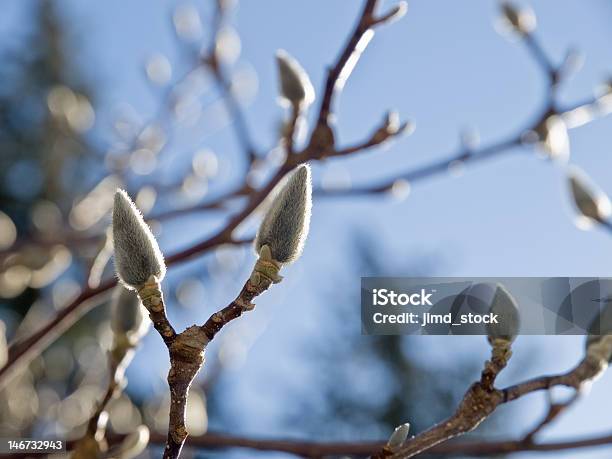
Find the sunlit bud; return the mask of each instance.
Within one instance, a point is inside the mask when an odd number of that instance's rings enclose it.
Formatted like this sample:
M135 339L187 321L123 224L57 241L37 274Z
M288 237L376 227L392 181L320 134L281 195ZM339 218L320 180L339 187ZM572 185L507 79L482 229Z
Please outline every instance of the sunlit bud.
M255 250L259 255L264 245L269 248L273 260L280 263L290 263L296 260L301 254L308 233L311 213L312 199L312 190L310 168L306 164L297 167L281 186L274 198L259 228L255 241Z
M17 236L17 230L15 225L10 217L4 212L0 211L0 250L5 250L11 247L15 241Z
M570 152L570 142L567 127L562 117L555 115L551 115L544 120L536 129L537 140L537 147L544 153L552 159L563 161L568 161Z
M604 307L598 315L589 326L587 339L585 345L586 350L591 353L606 352L606 349L598 349L602 343L602 339L604 336L608 340L612 340L612 298L608 298ZM612 353L608 351L609 354L604 356L610 362L612 362Z
M520 325L520 315L515 300L507 290L500 284L498 284L491 303L490 312L498 315L498 324L487 324L487 334L490 342L500 339L512 342L516 337L519 331Z
M299 63L299 62L283 50L278 50L276 54L277 63L280 82L280 90L282 98L288 103L298 109L306 109L314 100L315 94L313 86L306 72Z
M507 25L517 32L524 35L531 33L536 27L536 23L537 23L535 14L530 7L520 7L508 1L501 1L501 8L503 19L507 24Z
M126 289L122 287L117 287L114 292L111 307L111 326L116 335L125 335L128 339L134 343L145 335L150 325L150 321L146 309L142 305L138 296L134 291Z
M162 253L150 229L145 222L141 214L124 190L118 190L115 195L112 221L114 248L115 252L114 257L117 274L121 282L128 288L136 289L143 285L151 276L155 276L158 282L163 279L166 269Z
M602 222L606 221L610 216L612 212L612 205L608 196L595 186L584 172L576 167L572 167L568 174L570 189L571 194L576 208L581 215L595 221Z
M387 448L392 451L395 451L402 447L404 443L405 443L409 433L410 425L409 423L405 423L395 428L394 432L391 435L386 445Z

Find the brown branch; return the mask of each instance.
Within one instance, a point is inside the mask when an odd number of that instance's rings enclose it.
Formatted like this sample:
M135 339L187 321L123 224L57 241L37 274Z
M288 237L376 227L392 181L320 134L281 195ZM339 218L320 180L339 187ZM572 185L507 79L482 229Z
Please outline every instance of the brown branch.
M204 363L204 351L207 345L226 324L239 317L246 311L252 310L254 306L251 302L257 296L264 292L271 284L273 280L262 276L252 277L246 282L236 299L226 307L213 314L203 326L191 326L178 335L172 329L172 337L167 333L168 329L163 325L167 320L161 308L158 313L164 316L161 328L156 327L168 348L171 366L168 376L168 382L171 396L168 433L164 455L164 459L175 459L179 457L182 448L188 435L186 428L186 406L189 388ZM158 302L144 303L148 299L141 296L143 303L151 311ZM158 298L162 295L158 285Z
M342 87L344 82L348 77L351 69L348 65L353 66L356 62L350 61L356 61L363 50L364 46L360 46L360 42L372 26L374 18L373 14L379 0L367 0L365 4L357 24L353 32L335 64L328 72L318 117L317 125L329 125L332 103L337 87ZM347 68L349 72L345 72Z
M373 454L384 446L385 441L359 442L321 442L290 439L266 439L242 437L213 432L209 432L203 435L189 438L189 447L197 449L210 449L243 448L261 451L270 451L283 452L303 457L350 456L369 456ZM526 443L522 440L507 440L490 442L473 440L460 442L456 441L439 445L430 449L427 453L432 455L459 456L467 455L472 456L519 453L527 451L540 452L560 451L612 445L612 434L604 435L558 442L534 443ZM159 434L151 433L150 444L164 444L167 438ZM120 439L113 438L113 443Z
M598 344L591 345L584 359L572 370L564 374L541 377L500 390L494 387L495 377L503 367L507 359L502 352L497 358L499 362L495 365L495 347L493 351L493 365L487 364L480 381L473 384L465 395L455 413L448 419L407 441L402 448L384 457L403 458L409 458L428 450L436 445L473 430L502 404L510 402L530 393L541 390L547 390L555 386L565 386L573 388L578 392L587 384L596 378L607 368L609 359L612 354L612 336L601 338ZM521 441L528 446L531 441Z
M385 447L374 458L405 458L412 457L436 445L475 429L478 425L488 417L503 400L502 393L494 388L494 383L497 376L505 367L511 356L511 344L508 340L498 339L492 342L491 359L486 362L479 381L472 384L464 396L455 413L447 419L409 440L401 448L394 450L390 450Z
M114 347L114 348L109 354L109 381L105 392L95 411L88 421L86 431L82 438L76 442L70 450L74 449L71 459L88 459L92 457L97 457L99 453L106 450L108 446L106 440L106 431L108 416L104 415L111 400L119 395L122 389L125 371L133 352L133 348L137 343L125 343Z
M27 364L40 351L50 344L64 331L86 312L104 299L102 295L107 292L116 285L116 280L110 280L93 289L86 289L74 300L57 314L53 319L27 339L11 345L7 362L0 370L0 388L4 386L12 375L23 365ZM264 200L285 175L298 164L319 158L322 151L330 151L328 147L321 149L321 144L315 141L320 134L319 125L311 133L309 145L301 152L288 156L283 164L261 189L252 191L249 195L249 199L243 210L231 217L223 228L203 241L167 257L166 264L170 266L190 259L222 244L233 242L232 233ZM319 119L327 120L337 81L351 56L355 62L359 56L354 54L361 39L369 27L377 0L368 0L358 21L358 25L329 74L325 86L325 95L320 108Z
M432 162L397 175L392 178L384 180L374 184L355 187L348 189L333 189L317 190L317 194L333 197L336 196L344 196L367 195L384 193L390 191L398 180L405 180L412 183L426 179L439 174L448 173L450 168L456 164L464 164L483 161L500 155L508 152L522 144L521 135L516 135L498 142L493 143L482 148L468 152L462 149L446 158Z
M549 399L549 405L547 413L541 421L524 436L523 441L527 443L532 443L537 435L544 429L551 424L579 399L580 392L577 391L566 401L562 403L557 403L552 400L552 393L547 392Z

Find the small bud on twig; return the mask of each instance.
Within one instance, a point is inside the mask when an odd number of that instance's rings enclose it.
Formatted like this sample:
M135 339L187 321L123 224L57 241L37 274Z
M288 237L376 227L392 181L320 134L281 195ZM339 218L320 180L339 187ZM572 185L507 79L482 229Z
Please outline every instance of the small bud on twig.
M501 9L503 16L503 18L512 29L522 35L527 35L535 30L537 22L535 14L530 7L519 7L512 3L504 0L501 4Z
M278 50L276 54L280 83L281 97L298 110L306 109L314 100L315 94L313 86L306 72L295 58L291 57L285 50Z
M309 165L301 165L293 171L286 181L281 187L274 198L259 228L255 241L255 251L261 255L262 249L267 246L273 261L284 264L293 262L300 256L308 233L311 213L312 199L312 189Z
M582 216L597 222L603 223L609 218L612 211L612 205L607 195L600 190L593 184L585 173L577 167L573 167L568 174L571 194L576 208Z
M115 195L113 214L112 219L115 265L117 274L121 282L128 288L137 289L143 285L153 276L159 281L163 279L166 269L162 253L150 229L144 220L140 212L124 190L118 190Z
M520 315L514 299L508 291L501 284L497 284L494 296L491 302L490 312L498 315L498 324L487 324L487 333L489 342L493 343L497 339L504 340L510 342L514 341L518 333L520 326Z
M384 23L389 24L398 20L404 17L408 10L408 3L402 0L397 4L392 7L388 12L381 16L373 20L373 23L376 24Z
M612 299L606 299L607 304L606 304L598 315L590 325L588 330L589 334L586 341L585 346L587 353L596 353L601 350L596 348L601 341L603 337L608 336L608 340L612 334ZM612 363L612 354L607 356L610 363Z
M381 126L373 134L370 141L375 144L379 144L385 141L391 137L397 136L403 133L411 134L414 129L414 124L408 121L402 123L400 120L399 115L396 111L390 111L386 114Z
M409 423L405 423L395 428L389 439L386 445L386 448L393 452L401 448L406 441L409 433L410 425Z

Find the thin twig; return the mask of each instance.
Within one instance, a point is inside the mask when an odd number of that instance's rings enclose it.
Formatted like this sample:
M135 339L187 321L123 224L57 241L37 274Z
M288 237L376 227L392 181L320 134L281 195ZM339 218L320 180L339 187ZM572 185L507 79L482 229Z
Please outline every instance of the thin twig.
M384 445L385 441L361 442L322 442L291 439L266 439L242 437L212 432L199 436L193 436L189 438L189 447L195 449L210 449L243 448L260 451L270 451L283 452L302 457L355 456L369 456L380 450ZM509 454L529 451L552 452L612 445L612 434L603 435L557 442L535 443L526 443L522 440L484 441L453 441L438 445L428 450L428 454L450 456L486 456L498 454ZM150 439L150 444L164 444L166 440L165 436L153 433ZM112 439L114 443L122 438Z

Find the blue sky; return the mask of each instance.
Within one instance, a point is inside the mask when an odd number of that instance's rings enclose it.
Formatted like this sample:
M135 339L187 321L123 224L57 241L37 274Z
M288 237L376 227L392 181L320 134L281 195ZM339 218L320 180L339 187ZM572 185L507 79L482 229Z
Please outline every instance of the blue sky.
M287 280L259 301L257 310L247 320L255 330L260 324L267 332L255 334L246 362L230 374L243 383L232 390L238 403L250 403L256 390L261 403L274 402L275 388L265 383L274 368L270 355L285 347L300 349L316 331L316 324L330 306L316 288L319 279L333 279L351 256L350 237L356 227L365 230L400 254L434 254L442 259L439 276L611 276L612 235L598 230L587 232L575 228L566 188L564 167L537 158L530 149L519 149L502 157L468 168L461 177L442 175L415 185L407 201L397 202L379 197L315 202L312 230L303 258L285 272ZM525 49L499 35L492 26L498 10L494 1L414 0L405 19L379 29L341 95L337 109L339 144L349 144L367 137L389 107L417 123L415 133L385 148L345 160L332 160L314 166L315 183L328 174L349 174L354 185L371 183L455 152L462 129L477 127L483 144L514 134L538 110L544 96L545 80ZM341 0L285 1L242 0L232 20L242 39L240 65L252 67L258 75L259 93L246 109L248 124L259 146L273 144L275 125L282 112L276 103L277 85L274 52L282 47L299 59L317 88L321 87L326 66L332 62L354 23L362 2ZM173 63L178 59L170 19L174 2L159 0L108 1L100 2L61 1L79 42L74 52L92 78L98 83L99 122L103 124L116 105L127 101L146 119L155 107L156 93L144 81L142 65L151 53L165 53ZM559 61L569 46L580 49L587 59L581 71L563 87L562 100L568 103L584 99L612 72L612 4L603 0L541 2L531 2L538 17L537 37L554 60ZM598 185L612 195L612 119L603 119L571 131L571 162L586 170ZM612 400L607 394L612 378L609 373L594 385L591 393L545 434L545 438L563 438L612 430ZM575 337L521 337L514 355L533 358L527 376L568 369L581 356L582 340ZM423 338L423 346L413 352L426 361L452 364L466 358L485 360L486 348L481 337ZM215 220L193 218L170 224L160 239L167 254L201 238L215 229ZM229 130L208 135L204 142L218 153L224 164L231 164L239 153ZM204 300L206 306L183 318L186 324L203 318L234 294L240 278ZM256 419L246 419L242 430L252 434L282 434L271 409ZM524 431L543 414L543 397L533 396L521 404L527 420L516 432ZM130 374L130 380L146 387L137 375L147 367L145 354L163 349L150 335ZM559 454L555 457L602 458L610 455L603 450ZM340 287L357 291L359 279ZM511 371L501 382L513 383ZM253 255L244 251L246 261Z

